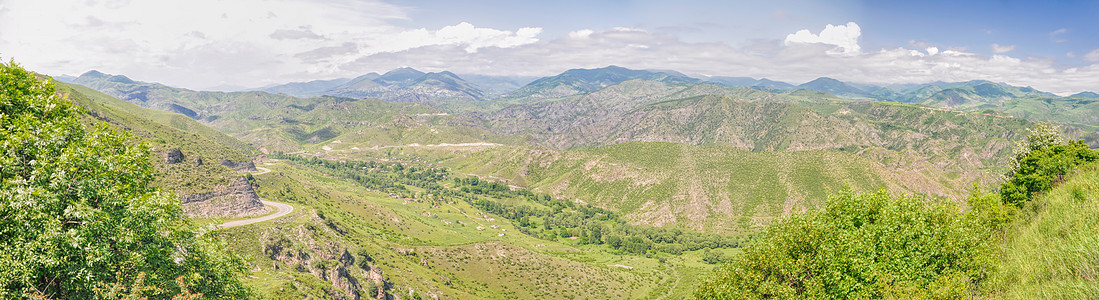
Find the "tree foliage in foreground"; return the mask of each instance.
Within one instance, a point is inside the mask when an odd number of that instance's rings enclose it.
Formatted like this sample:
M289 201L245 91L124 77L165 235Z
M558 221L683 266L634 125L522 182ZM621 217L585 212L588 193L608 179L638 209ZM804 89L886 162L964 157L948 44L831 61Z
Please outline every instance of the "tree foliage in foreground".
M958 207L949 202L907 196L893 197L884 191L860 194L845 190L829 198L824 210L811 212L791 217L770 227L760 242L747 249L700 286L694 296L699 299L818 298L834 299L898 297L903 298L966 298L984 281L994 261L988 240L989 232L978 218L959 213Z
M147 147L132 143L128 134L110 131L104 124L87 131L78 119L81 109L55 95L53 86L13 63L0 63L0 298L112 299L145 297L160 298L239 298L248 296L238 277L244 270L243 260L224 251L225 245L211 233L202 234L182 213L176 199L149 186L153 176Z
M1099 160L1099 152L1092 150L1082 141L1071 141L1066 144L1057 127L1047 123L1040 123L1015 150L1016 155L1006 182L1001 185L1001 196L1004 202L1019 208L1038 193L1050 190L1056 182L1062 181L1063 177L1080 165Z

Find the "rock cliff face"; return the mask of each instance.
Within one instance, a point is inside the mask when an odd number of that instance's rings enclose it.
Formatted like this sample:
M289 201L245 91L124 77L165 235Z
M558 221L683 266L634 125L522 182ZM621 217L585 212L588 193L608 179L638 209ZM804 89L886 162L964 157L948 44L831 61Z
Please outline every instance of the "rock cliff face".
M267 208L262 203L248 180L243 177L239 177L226 186L220 186L208 192L187 194L180 195L185 213L192 217L205 218L229 218L260 215L267 212Z
M239 162L227 160L219 161L222 165L241 172L256 172L257 170L252 160Z
M170 164L174 164L182 162L184 158L184 156L179 148L174 148L169 150L164 153L164 157L165 163Z

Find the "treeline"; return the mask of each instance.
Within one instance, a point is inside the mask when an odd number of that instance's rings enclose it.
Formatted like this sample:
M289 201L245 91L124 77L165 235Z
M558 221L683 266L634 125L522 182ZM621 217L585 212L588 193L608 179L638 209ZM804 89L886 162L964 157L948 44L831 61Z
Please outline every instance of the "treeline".
M629 224L614 212L587 204L582 204L519 188L514 189L503 183L485 180L475 177L453 177L451 173L443 168L419 167L406 166L400 163L382 163L374 161L337 161L275 154L273 157L287 160L356 182L367 188L384 193L436 202L464 201L485 212L510 220L524 234L547 240L574 239L577 244L605 245L613 249L634 254L650 254L659 252L678 255L686 251L740 247L750 242L753 235L727 236L674 229ZM499 199L522 199L519 204L506 204ZM413 186L425 189L423 193L414 193L405 186Z

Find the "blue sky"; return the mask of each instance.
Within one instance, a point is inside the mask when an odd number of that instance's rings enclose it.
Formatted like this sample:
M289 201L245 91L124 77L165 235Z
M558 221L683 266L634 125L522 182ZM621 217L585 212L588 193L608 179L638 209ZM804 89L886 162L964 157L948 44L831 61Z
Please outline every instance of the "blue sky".
M905 45L910 39L948 46L965 47L972 53L992 54L990 44L1011 45L1017 47L1011 52L1019 57L1034 56L1054 58L1063 63L1080 66L1085 63L1079 56L1099 47L1099 20L1099 1L941 1L919 2L895 1L868 1L863 4L863 12L857 22L869 28L864 37L869 46ZM1072 59L1065 55L1074 52L1079 57Z
M542 27L546 36L556 36L584 28L630 27L675 34L688 42L722 42L734 45L743 45L754 39L772 39L801 29L822 27L826 24L841 24L854 21L863 28L862 43L864 48L909 47L915 42L947 48L964 48L969 52L992 56L992 44L1016 47L1012 52L1020 56L1037 56L1053 58L1064 64L1081 65L1086 62L1079 56L1074 59L1065 55L1070 52L1081 55L1099 47L1099 32L1099 1L830 1L826 3L819 1L668 1L443 1L397 1L393 3L412 7L409 20L399 23L412 27L441 27L460 22L466 22L493 28Z
M1099 1L567 1L249 0L139 1L120 0L66 1L0 0L0 58L12 58L41 73L76 75L91 69L196 89L227 85L250 87L294 81L348 77L406 66L423 70L494 75L552 75L571 68L595 68L613 64L636 69L672 69L694 75L765 77L797 84L823 76L849 81L882 84L983 79L1033 87L1062 94L1099 89Z

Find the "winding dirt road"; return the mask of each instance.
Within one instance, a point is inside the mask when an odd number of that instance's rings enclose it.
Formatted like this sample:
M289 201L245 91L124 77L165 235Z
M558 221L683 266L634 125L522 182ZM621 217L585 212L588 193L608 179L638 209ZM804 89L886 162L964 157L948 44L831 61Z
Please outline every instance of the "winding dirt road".
M252 175L259 175L271 172L271 170L263 167L256 166L255 168L260 171L256 173L252 173Z
M274 213L255 218L231 221L225 222L216 226L220 229L222 229L240 226L252 224L278 218L286 215L293 211L293 207L287 204L265 200L261 199L261 202L265 205L273 207L277 211Z

